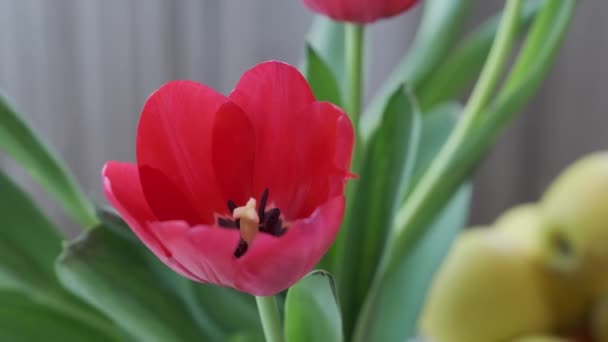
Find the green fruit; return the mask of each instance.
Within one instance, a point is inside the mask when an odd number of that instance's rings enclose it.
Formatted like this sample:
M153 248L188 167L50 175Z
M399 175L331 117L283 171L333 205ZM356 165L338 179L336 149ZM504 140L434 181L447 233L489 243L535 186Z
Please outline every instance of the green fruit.
M582 281L591 285L589 290L592 295L597 295L608 290L608 246L608 152L602 152L589 155L578 161L568 168L557 178L544 195L540 204L542 213L545 257L547 261L553 268L568 272L578 273Z
M537 263L531 261L528 251L515 235L496 230L480 229L472 229L463 233L454 244L431 287L420 321L420 333L431 340L450 342L480 342L503 341L529 334L540 334L550 331L553 325L552 309L546 296L546 285Z

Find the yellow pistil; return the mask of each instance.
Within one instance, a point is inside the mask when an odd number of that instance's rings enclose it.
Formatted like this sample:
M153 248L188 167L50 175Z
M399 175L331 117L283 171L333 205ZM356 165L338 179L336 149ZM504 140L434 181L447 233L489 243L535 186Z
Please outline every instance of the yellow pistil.
M233 219L240 220L240 231L242 239L249 244L253 241L257 234L259 230L259 217L256 208L256 200L251 197L245 206L238 207L234 209L233 214Z

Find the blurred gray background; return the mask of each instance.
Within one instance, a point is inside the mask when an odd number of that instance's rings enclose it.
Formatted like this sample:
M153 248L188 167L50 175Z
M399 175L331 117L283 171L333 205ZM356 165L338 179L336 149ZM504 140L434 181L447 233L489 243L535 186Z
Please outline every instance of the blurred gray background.
M312 15L296 0L0 0L0 87L26 115L30 122L67 161L88 193L101 203L105 201L100 188L100 168L107 159L134 161L135 132L140 110L148 94L170 79L194 79L226 92L232 88L242 72L260 61L277 58L297 65ZM475 176L476 187L471 216L472 223L487 223L507 207L519 202L537 199L548 182L565 166L585 152L608 148L608 70L605 66L608 49L608 0L590 0L581 2L562 51L540 93L502 137ZM405 52L417 25L421 12L419 8L400 17L375 24L370 31L372 65L368 73L368 98ZM66 219L43 193L21 170L4 156L0 156L0 165L30 191L52 217L69 226ZM479 1L467 27L472 27L486 16L500 9L504 1Z

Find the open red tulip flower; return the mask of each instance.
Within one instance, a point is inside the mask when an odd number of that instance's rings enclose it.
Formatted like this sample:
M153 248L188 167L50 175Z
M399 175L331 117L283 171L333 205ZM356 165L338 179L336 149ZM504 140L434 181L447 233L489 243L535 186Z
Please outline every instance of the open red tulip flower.
M354 140L354 133L350 120L341 109L329 103L316 101L308 83L296 69L285 63L270 61L258 65L246 72L230 95L225 96L204 85L189 81L173 81L166 84L151 95L144 106L138 127L136 148L137 164L109 161L102 171L105 194L134 232L155 255L179 274L196 281L230 287L259 296L273 295L291 286L310 271L325 253L335 239L343 216L345 203L344 193L346 180L351 176L349 170Z
M410 9L420 1L418 0L303 0L305 4L312 10L338 21L352 22L361 24L374 22L380 19L395 16Z

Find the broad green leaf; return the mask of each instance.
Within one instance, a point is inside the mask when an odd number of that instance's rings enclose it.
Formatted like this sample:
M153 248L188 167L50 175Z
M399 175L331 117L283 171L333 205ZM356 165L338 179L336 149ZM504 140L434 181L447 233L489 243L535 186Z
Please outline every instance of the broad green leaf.
M421 126L420 141L416 155L416 160L414 164L413 179L408 190L411 190L418 181L427 170L433 159L446 142L449 135L457 123L458 117L462 110L462 106L458 103L454 102L449 102L437 106L426 112L422 117Z
M85 233L65 247L56 264L57 274L64 285L74 293L109 316L113 321L136 339L143 341L177 341L222 340L221 336L208 336L206 331L200 329L181 299L151 271L146 259L148 255L143 254L141 249L133 248L133 244L119 237L101 226Z
M415 335L417 320L428 289L434 275L440 265L452 242L461 230L465 226L470 202L471 185L464 185L452 198L431 225L419 242L411 248L402 261L398 270L389 277L380 289L369 294L376 297L373 308L367 305L363 309L354 340L359 342L370 341L401 342Z
M183 301L193 317L202 329L216 336L244 331L251 333L262 333L259 317L254 297L232 289L219 287L209 284L200 284L186 279L178 275L163 264L149 252L145 251L145 248L122 219L112 212L101 210L100 216L105 228L131 244L131 248L140 250L146 257L146 264L141 267L147 267L159 280L165 286L172 289Z
M5 174L0 171L0 216L2 220L0 231L0 288L23 289L27 291L33 291L42 290L50 280L53 286L59 285L55 280L53 269L53 261L59 254L61 250L61 238L53 224L46 218L29 197L10 180Z
M396 234L392 249L388 250L384 271L376 281L368 296L364 310L360 318L355 341L368 341L384 334L378 329L374 329L374 323L379 311L388 300L383 300L383 295L391 291L391 287L400 277L403 260L407 260L412 248L416 247L427 235L429 225L455 192L469 176L471 171L505 125L530 97L538 87L555 56L574 12L576 0L564 0L560 1L547 1L535 21L529 34L521 54L522 58L516 61L514 73L508 77L505 86L495 101L486 111L485 122L480 122L476 129L471 131L463 145L457 148L443 167L436 170L433 182L428 183L428 189L422 202L429 205L423 207L407 220L397 218L396 226L404 234ZM388 324L383 321L378 326Z
M424 12L422 20L414 41L408 49L409 54L404 57L400 63L394 70L374 97L363 115L361 125L362 133L365 139L369 138L378 122L386 103L395 90L403 84L409 84L416 94L419 86L428 76L445 58L455 39L458 35L471 6L472 0L425 0L424 5Z
M426 288L449 246L456 235L465 224L470 200L470 186L465 186L452 198L450 202L433 223L427 233L418 245L414 246L403 261L397 273L382 290L379 298L380 304L374 308L365 307L359 323L365 325L364 329L359 327L357 338L366 340L403 341L411 335L421 304L426 292ZM447 140L455 125L462 108L458 103L445 103L434 108L422 116L421 124L420 137L414 168L413 179L408 190L412 188L426 171L434 158ZM393 292L383 293L390 290Z
M497 14L485 22L478 28L469 34L450 55L450 57L433 71L418 88L417 95L419 96L421 108L424 110L439 103L453 98L459 95L479 74L492 45L498 26L501 14ZM526 32L529 25L538 12L544 0L532 1L526 1L520 14L520 21L518 28L520 34Z
M67 292L59 283L54 272L54 261L61 251L61 239L54 225L46 218L29 197L20 189L0 170L0 216L2 220L0 227L0 291L8 290L20 292L39 303L76 318L100 330L115 330L111 322L91 308Z
M360 182L356 188L351 206L347 210L344 227L341 233L344 237L339 239L337 259L339 263L336 268L346 331L350 331L370 285L395 211L403 198L407 184L412 175L420 128L420 115L416 101L410 92L402 87L392 95L384 112L383 119L366 149L362 164L360 178L353 182Z
M306 39L308 45L312 47L322 60L326 62L329 67L333 72L339 84L344 84L344 62L345 58L344 31L344 25L333 21L323 16L319 15L314 18L312 25Z
M0 93L0 150L6 152L13 158L47 191L54 197L67 213L78 223L87 228L93 227L97 222L93 205L81 190L72 174L60 159L51 152L47 146L26 123L19 113L10 106L7 99Z
M307 45L306 50L305 69L304 73L318 101L327 101L339 106L341 106L341 98L339 86L333 72L326 63L316 52L312 46Z
M264 335L259 333L238 333L233 335L228 338L228 342L264 342L266 341Z
M231 289L218 287L213 285L192 283L193 290L198 300L196 304L208 311L210 318L226 331L232 332L237 331L245 331L261 333L261 325L254 297L250 295Z
M314 271L290 288L287 294L285 309L285 330L286 340L290 342L306 342L310 341L339 342L343 341L342 324L339 307L335 290L334 280L331 274L324 271Z
M6 290L0 290L0 341L25 342L52 341L71 342L79 342L83 341L94 342L125 341L119 336L105 334L71 317L36 303L26 296L20 293Z

